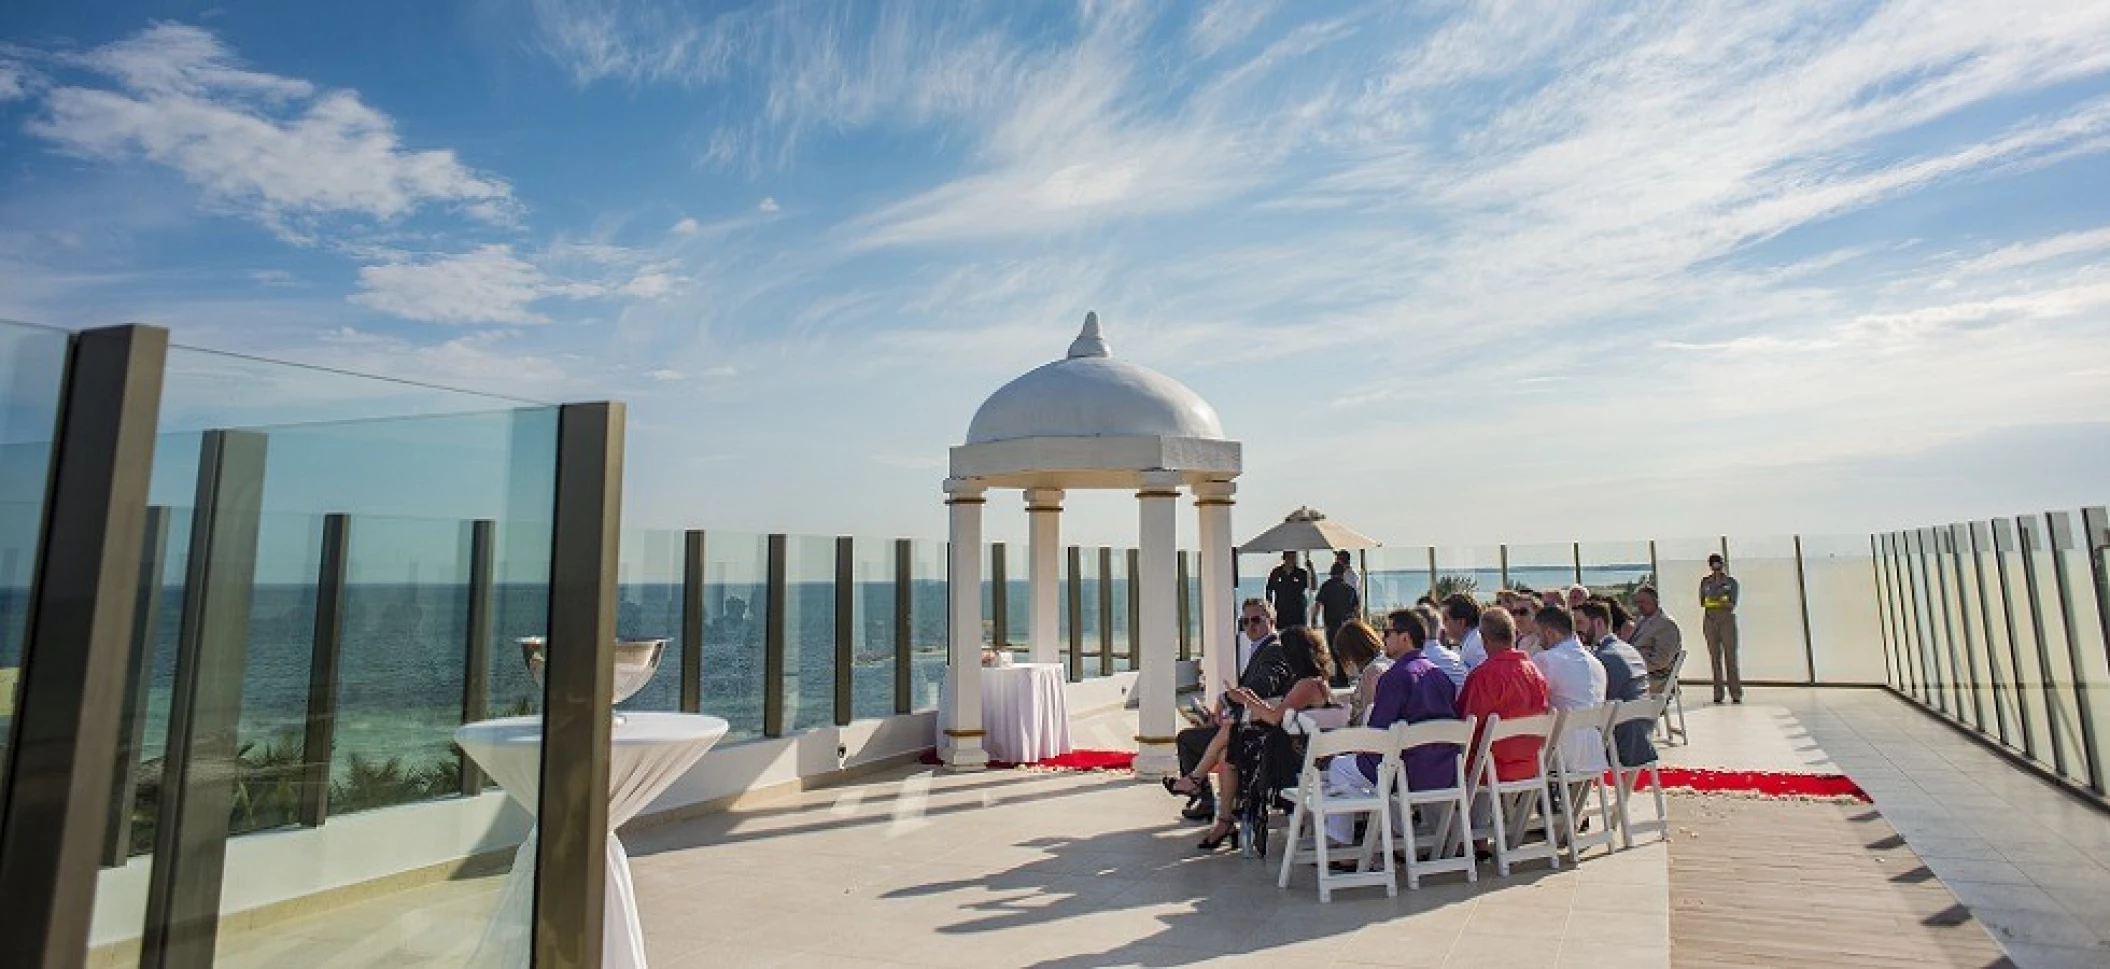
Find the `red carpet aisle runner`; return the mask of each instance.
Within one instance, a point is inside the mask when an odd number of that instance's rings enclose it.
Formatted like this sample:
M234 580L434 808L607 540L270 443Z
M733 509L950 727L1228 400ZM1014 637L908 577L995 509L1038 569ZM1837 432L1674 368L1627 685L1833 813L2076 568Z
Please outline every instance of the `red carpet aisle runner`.
M1040 761L1024 764L1017 764L1005 761L991 760L988 765L992 769L1024 768L1030 770L1071 771L1103 771L1124 772L1132 770L1135 752L1125 751L1075 749L1068 753ZM938 765L942 763L935 751L926 751L920 759L924 765Z
M1816 800L1842 802L1872 803L1872 798L1845 775L1762 771L1735 771L1665 767L1660 770L1662 784L1666 792L1714 794L1782 800Z

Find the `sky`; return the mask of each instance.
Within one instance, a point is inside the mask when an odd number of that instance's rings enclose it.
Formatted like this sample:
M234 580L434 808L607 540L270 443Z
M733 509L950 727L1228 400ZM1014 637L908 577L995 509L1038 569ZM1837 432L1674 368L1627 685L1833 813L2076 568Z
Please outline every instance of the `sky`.
M1246 453L1235 530L1241 539L1307 503L1392 545L1865 532L2105 502L2110 477L2110 4L2061 2L1387 2L653 4L623 0L322 4L16 1L0 10L0 318L70 328L138 321L169 326L175 342L536 401L623 400L629 405L625 520L636 526L943 537L940 481L978 403L1012 377L1061 355L1087 311L1099 312L1115 354L1168 373L1210 400ZM1075 495L1065 537L1088 544L1133 542L1131 496ZM989 537L1023 538L1023 503L999 493L987 508Z

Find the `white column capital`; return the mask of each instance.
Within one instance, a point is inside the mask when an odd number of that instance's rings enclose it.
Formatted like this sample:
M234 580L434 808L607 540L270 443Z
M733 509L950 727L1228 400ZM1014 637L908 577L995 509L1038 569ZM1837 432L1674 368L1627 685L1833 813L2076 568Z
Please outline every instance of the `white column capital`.
M1177 498L1179 490L1185 483L1185 477L1182 473L1174 471L1153 470L1142 472L1139 476L1139 489L1137 493L1139 498L1156 497L1166 497Z
M1064 490L1059 488L1031 488L1023 490L1027 512L1059 512L1065 495Z
M986 486L970 479L956 478L947 478L943 483L943 491L949 504L966 504L981 503L985 500Z
M1204 481L1193 484L1192 489L1198 505L1232 504L1236 493L1236 484L1231 481Z

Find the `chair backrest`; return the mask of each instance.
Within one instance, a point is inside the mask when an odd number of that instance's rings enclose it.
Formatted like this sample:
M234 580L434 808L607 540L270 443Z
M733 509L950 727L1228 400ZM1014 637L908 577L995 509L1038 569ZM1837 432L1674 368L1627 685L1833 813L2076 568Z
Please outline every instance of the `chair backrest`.
M1670 683L1676 684L1682 671L1682 667L1689 653L1682 648L1674 656L1668 670L1668 679Z
M1659 717L1667 702L1668 694L1615 703L1607 725L1607 731L1620 725L1633 722L1651 722Z
M1402 752L1429 745L1453 745L1462 749L1471 744L1476 723L1475 718L1468 717L1462 720L1440 719L1412 723L1400 722L1393 725L1392 730L1396 733L1395 746Z
M1557 736L1565 735L1569 731L1585 728L1595 728L1601 731L1609 728L1612 714L1621 701L1611 701L1583 708L1559 711L1560 721L1553 732Z
M1389 730L1365 727L1343 727L1316 733L1311 736L1307 745L1307 763L1321 757L1363 753L1384 754L1396 751L1393 732Z
M1521 737L1532 737L1545 738L1552 734L1557 718L1553 712L1507 720L1493 714L1489 718L1485 738L1488 743Z

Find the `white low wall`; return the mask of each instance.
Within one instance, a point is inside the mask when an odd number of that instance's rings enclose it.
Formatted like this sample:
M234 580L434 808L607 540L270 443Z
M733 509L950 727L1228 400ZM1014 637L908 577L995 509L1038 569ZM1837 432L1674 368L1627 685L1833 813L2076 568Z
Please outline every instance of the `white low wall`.
M351 890L362 884L455 863L479 854L515 847L526 837L532 819L502 792L494 790L474 798L457 798L338 816L317 828L288 828L237 837L229 840L221 902L223 917L299 899ZM915 755L933 747L938 723L933 711L810 730L793 736L750 740L716 747L645 810L636 823L650 823L709 810L740 798L781 796L849 771ZM143 856L99 873L90 945L101 946L138 939L143 923L150 860ZM1073 718L1127 704L1137 674L1129 672L1066 685L1066 698ZM1195 663L1180 663L1178 681L1183 688L1195 683ZM319 908L350 899L319 900Z

